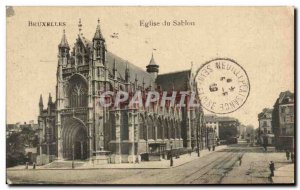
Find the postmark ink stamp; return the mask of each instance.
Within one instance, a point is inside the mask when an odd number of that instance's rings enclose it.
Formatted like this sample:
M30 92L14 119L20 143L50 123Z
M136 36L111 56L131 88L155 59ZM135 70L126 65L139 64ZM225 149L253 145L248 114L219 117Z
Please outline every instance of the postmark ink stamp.
M213 113L220 114L224 114L231 113L237 110L244 105L249 95L250 91L250 84L248 76L244 68L240 66L237 62L231 59L225 58L218 58L207 62L203 65L196 71L195 80L199 86L197 88L203 108Z

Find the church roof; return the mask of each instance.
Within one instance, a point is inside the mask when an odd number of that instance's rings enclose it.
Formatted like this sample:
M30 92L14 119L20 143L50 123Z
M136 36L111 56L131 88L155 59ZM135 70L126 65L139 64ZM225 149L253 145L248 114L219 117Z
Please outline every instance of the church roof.
M117 71L116 71L121 79L125 80L125 76L126 64L128 64L128 66L130 77L129 81L132 83L136 82L135 81L135 77L137 77L138 82L137 80L139 86L143 86L142 85L144 79L145 84L145 88L149 86L150 86L151 81L155 82L153 76L144 70L127 61L108 51L107 50L106 57L106 63L110 73L113 74L114 62L115 60L115 63Z
M91 48L93 47L93 45L92 41L89 40L83 36L82 35L81 40L86 48L88 47Z
M191 70L185 70L187 71L182 71L169 73L161 74L158 75L156 81L157 85L158 85L163 89L161 90L169 91L173 90L173 87L175 91L186 90L188 89L188 82L191 74Z

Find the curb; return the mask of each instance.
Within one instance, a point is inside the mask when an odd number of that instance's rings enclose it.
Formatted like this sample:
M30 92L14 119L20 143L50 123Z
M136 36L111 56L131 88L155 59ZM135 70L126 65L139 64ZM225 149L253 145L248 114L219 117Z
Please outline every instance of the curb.
M218 152L218 151L222 150L228 146L226 146L218 150L212 151L211 151L207 154L203 156L202 157L200 152L200 157L195 157L195 159L190 160L186 162L184 162L178 165L165 167L118 167L112 168L98 167L78 168L73 168L75 169L69 168L45 168L27 169L6 169L6 171L32 171L49 170L91 170L108 169L169 169L178 167L191 162L197 160L206 156L214 152Z

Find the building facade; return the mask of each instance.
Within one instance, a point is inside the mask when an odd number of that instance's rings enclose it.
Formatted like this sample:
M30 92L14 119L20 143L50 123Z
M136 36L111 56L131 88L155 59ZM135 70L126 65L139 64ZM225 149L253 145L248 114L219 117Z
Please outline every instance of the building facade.
M205 124L207 128L210 128L215 129L216 133L216 138L220 137L219 136L219 121L217 116L212 114L213 115L208 114L204 116L205 120Z
M279 96L274 105L272 115L272 125L275 137L275 147L279 150L283 150L287 149L293 152L295 143L294 132L295 125L294 120L295 113L294 106L295 102L294 98L294 94L289 91L284 91L286 92L281 92Z
M231 143L235 139L240 136L239 135L240 124L238 120L234 118L230 117L221 117L213 114L209 114L204 116L205 125L209 132L210 131L214 131L215 135L214 136L217 142L221 141L221 143Z
M262 112L258 114L259 130L258 132L259 138L258 140L261 145L266 146L270 146L274 145L274 135L272 125L272 117L273 109L264 108Z
M198 144L199 148L204 136L203 112L201 107L191 107L187 105L183 107L174 106L167 101L166 106L162 107L158 106L159 101L152 103L150 107L130 105L127 101L117 106L105 107L98 102L103 93L108 91L115 92L122 91L127 92L131 97L138 90L143 98L151 91L158 91L160 98L165 95L169 97L175 92L183 91L196 92L197 85L194 81L191 70L163 74L159 74L159 65L154 61L153 53L149 63L146 67L146 71L136 66L108 51L105 41L100 28L99 20L92 42L83 36L81 22L79 22L79 34L72 49L68 43L65 32L58 47L58 56L56 94L56 101L49 95L47 107L44 109L42 96L40 97L38 122L40 129L40 140L39 155L51 155L59 159L69 160L74 159L91 160L99 162L106 162L108 157L111 163L134 162L147 154L162 154L171 149L190 149L193 144ZM115 98L110 96L104 96L104 102L115 102ZM186 95L184 102L190 101L191 93ZM194 103L200 103L197 95ZM176 93L176 103L179 97Z

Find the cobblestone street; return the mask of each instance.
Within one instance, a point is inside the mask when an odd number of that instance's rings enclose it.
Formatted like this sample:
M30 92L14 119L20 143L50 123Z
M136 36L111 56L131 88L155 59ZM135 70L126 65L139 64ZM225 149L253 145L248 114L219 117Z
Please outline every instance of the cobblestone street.
M7 170L7 177L11 183L33 183L68 184L72 183L77 184L143 184L220 184L245 183L249 184L254 183L272 183L268 166L269 161L274 161L276 169L281 167L290 163L291 162L286 161L284 153L267 152L266 154L260 147L250 147L246 144L242 144L238 145L234 145L207 155L177 167L166 169L107 169L63 170ZM240 167L238 157L242 156L242 163Z

